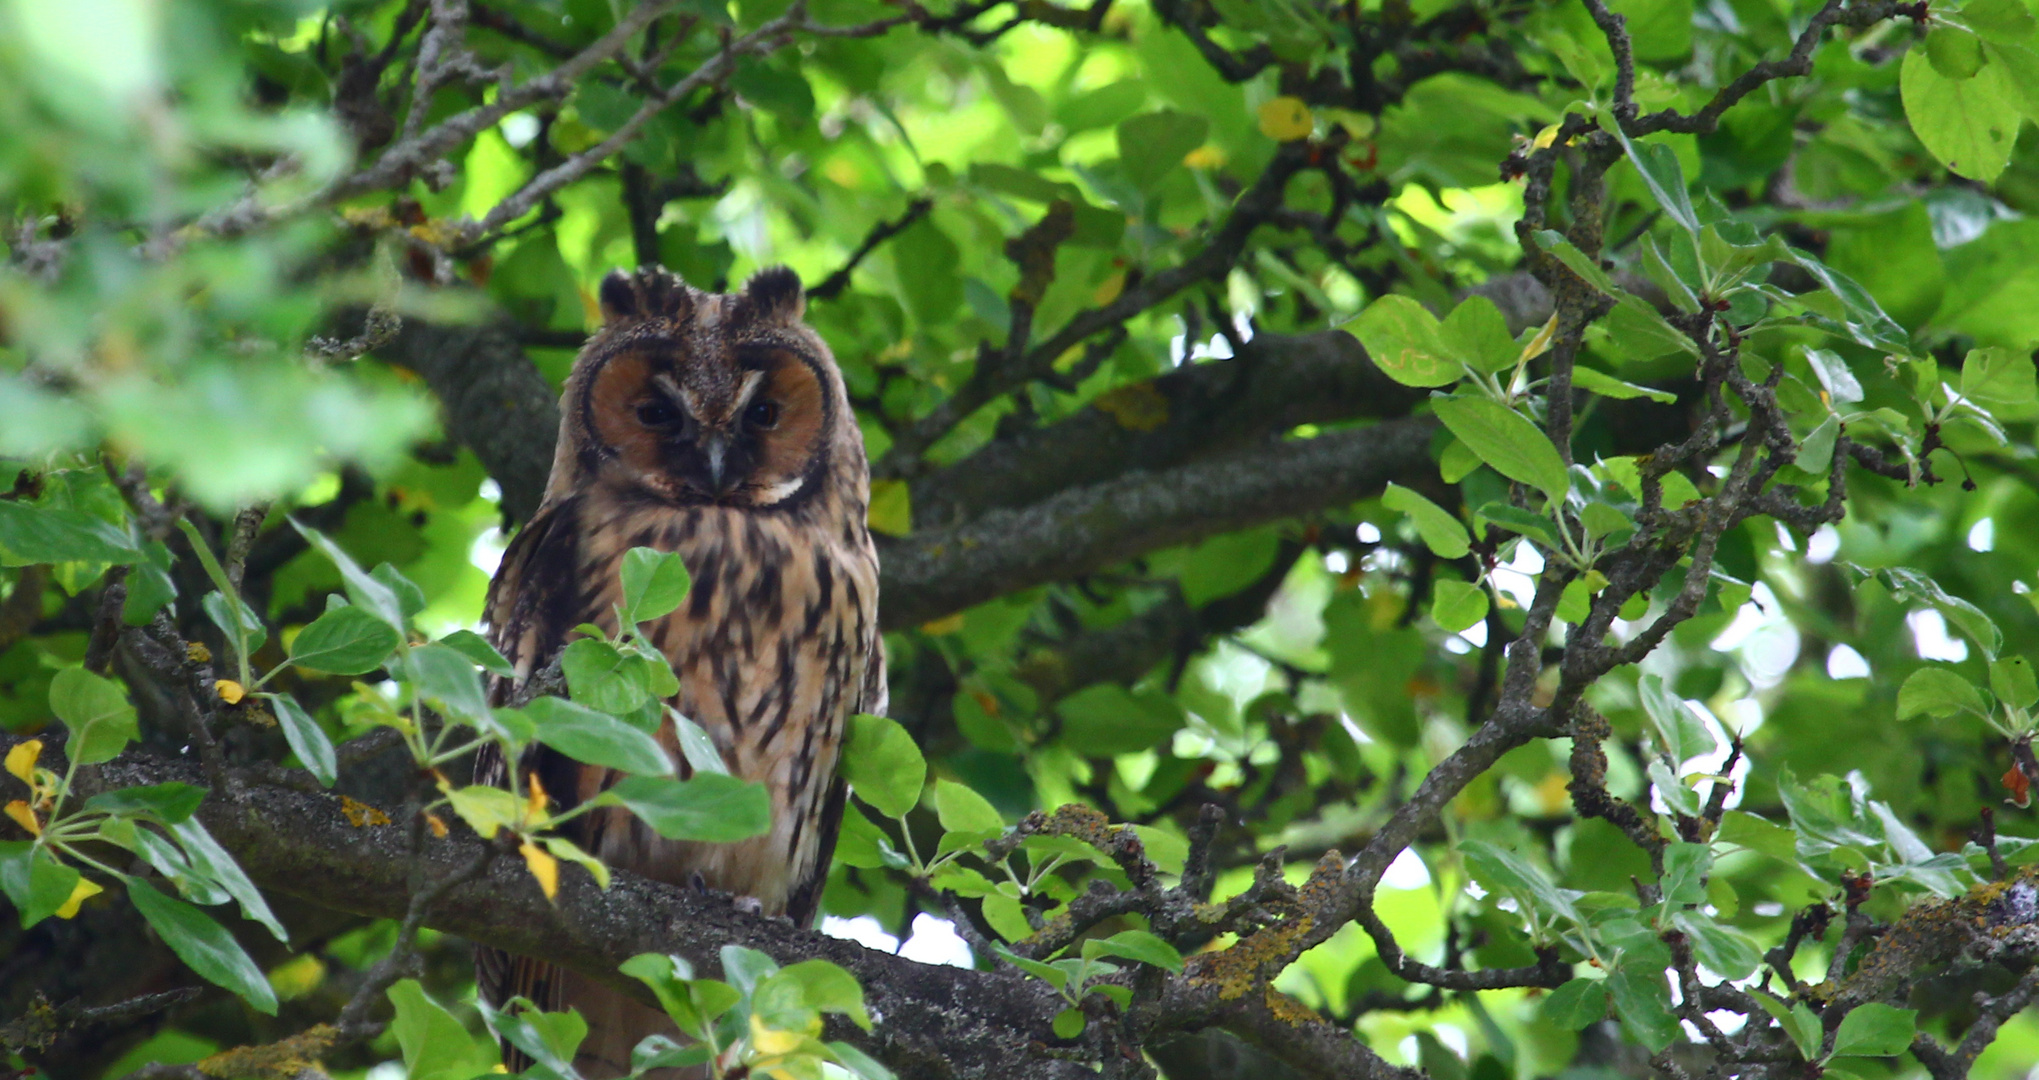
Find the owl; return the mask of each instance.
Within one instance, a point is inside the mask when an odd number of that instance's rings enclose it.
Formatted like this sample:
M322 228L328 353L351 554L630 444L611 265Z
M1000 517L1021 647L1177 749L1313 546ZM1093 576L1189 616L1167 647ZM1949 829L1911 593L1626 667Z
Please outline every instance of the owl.
M886 709L885 665L877 618L878 562L866 521L870 485L865 451L840 373L826 344L802 321L805 295L796 274L782 267L759 271L735 294L701 292L659 267L609 274L599 291L604 323L579 353L564 389L557 448L543 504L507 549L485 603L491 639L518 673L491 688L499 704L566 645L582 622L614 632L621 558L639 545L680 554L692 577L691 593L675 612L639 628L671 664L681 688L670 705L708 731L733 775L763 783L771 798L771 828L764 836L728 845L665 840L619 807L596 810L571 822L571 837L611 866L677 885L702 885L753 899L765 912L809 924L816 911L840 819L845 790L834 769L848 718ZM645 1035L672 1030L665 1016L598 984L535 959L484 950L476 958L480 993L494 1004L520 994L551 1010L575 1007L590 1026L576 1065L591 1080L628 1073L631 1050ZM562 810L594 797L619 776L541 748L520 761ZM690 771L669 721L658 736L684 778ZM508 764L498 756L477 763L478 780L503 783Z

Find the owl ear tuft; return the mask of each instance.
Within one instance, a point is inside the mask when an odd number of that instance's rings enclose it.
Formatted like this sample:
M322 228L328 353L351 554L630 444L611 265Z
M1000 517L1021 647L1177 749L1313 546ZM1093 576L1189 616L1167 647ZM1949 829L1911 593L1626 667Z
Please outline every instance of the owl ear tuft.
M793 323L803 318L805 302L804 288L797 273L788 267L781 265L760 269L746 281L741 295L747 314L761 322Z
M619 269L605 276L599 290L599 299L605 326L631 320L657 318L684 321L691 315L693 306L692 290L676 275L659 266L644 266L633 274Z

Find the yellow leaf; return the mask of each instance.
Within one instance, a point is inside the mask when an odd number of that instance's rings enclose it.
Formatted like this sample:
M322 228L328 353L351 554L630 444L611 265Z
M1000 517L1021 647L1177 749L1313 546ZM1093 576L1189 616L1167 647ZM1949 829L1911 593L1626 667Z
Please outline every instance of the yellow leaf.
M202 664L211 662L212 657L209 648L201 642L192 642L187 645L187 658L194 663Z
M1538 333L1522 350L1518 358L1518 365L1524 364L1547 351L1556 329L1558 316L1554 313Z
M68 919L75 917L84 901L92 896L102 892L103 888L90 880L81 876L67 900L54 912L59 918Z
M1123 427L1129 430L1144 432L1156 430L1165 424L1169 417L1169 400L1148 381L1120 387L1100 395L1092 402L1095 407L1111 416Z
M1286 142L1307 138L1313 130L1314 119L1308 106L1299 98L1291 96L1279 96L1265 103L1258 109L1258 125L1262 133L1277 141Z
M449 835L449 828L437 814L427 812L425 816L427 825L435 837L442 839Z
M964 622L964 615L961 611L950 615L926 622L921 627L922 632L932 635L944 635L954 633L962 629Z
M13 800L5 806L4 813L32 835L40 837L41 833L41 825L28 803L22 800Z
M782 1030L766 1026L754 1012L751 1018L750 1031L752 1047L758 1054L769 1057L781 1056L795 1052L811 1035Z
M1123 291L1127 276L1125 270L1120 270L1107 277L1095 290L1092 299L1094 305L1101 307L1109 304L1116 300Z
M871 530L890 536L903 537L911 533L911 504L909 486L901 479L874 480L871 485L871 501L866 516Z
M216 681L215 688L220 698L230 705L240 703L245 696L245 688L240 684L232 680L221 679Z
M44 744L38 739L33 739L18 744L8 751L5 760L5 768L7 772L33 787L34 783L34 770Z
M525 824L541 821L546 817L550 799L535 771L526 776L529 787L524 813Z
M548 901L555 899L558 883L558 862L556 858L535 844L527 840L520 844L519 851Z
M1227 159L1223 151L1214 145L1208 144L1197 148L1185 156L1183 164L1193 169L1214 169L1223 166Z
M1535 149L1544 149L1549 147L1553 144L1560 129L1560 125L1553 123L1540 131L1532 142Z

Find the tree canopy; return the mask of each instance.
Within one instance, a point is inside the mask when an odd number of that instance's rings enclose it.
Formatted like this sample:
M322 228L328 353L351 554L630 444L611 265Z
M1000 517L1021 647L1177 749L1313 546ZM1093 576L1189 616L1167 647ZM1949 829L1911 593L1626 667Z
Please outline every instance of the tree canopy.
M473 1078L497 1067L499 1036L537 1063L525 1076L570 1080L577 1017L475 1003L467 942L543 956L659 1004L691 1038L640 1047L643 1067L704 1063L718 1076L1430 1078L2022 1077L2039 1055L2039 830L2029 809L2039 688L2039 470L2033 450L2039 287L2039 8L2018 0L236 0L18 0L0 6L0 488L0 892L0 1067L33 1076ZM736 840L766 827L765 799L694 748L686 781L651 740L672 675L635 632L580 637L506 708L490 708L482 679L508 669L476 631L492 562L539 501L553 454L559 384L599 315L593 289L609 269L659 263L712 290L779 262L804 278L808 317L841 363L872 462L892 715L855 720L842 769L854 789L817 931L610 870L563 838L544 794L470 783L474 750L537 743L632 775L606 795L670 838ZM679 560L644 549L625 564L626 625L675 609L690 587Z

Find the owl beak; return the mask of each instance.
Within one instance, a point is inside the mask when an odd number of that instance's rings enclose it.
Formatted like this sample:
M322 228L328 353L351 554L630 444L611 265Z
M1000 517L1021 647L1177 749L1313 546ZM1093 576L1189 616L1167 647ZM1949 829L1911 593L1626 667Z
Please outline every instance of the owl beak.
M707 438L703 444L708 466L708 476L711 490L717 495L725 494L730 486L726 480L734 478L726 476L726 457L729 444L727 438L719 435L714 435Z

